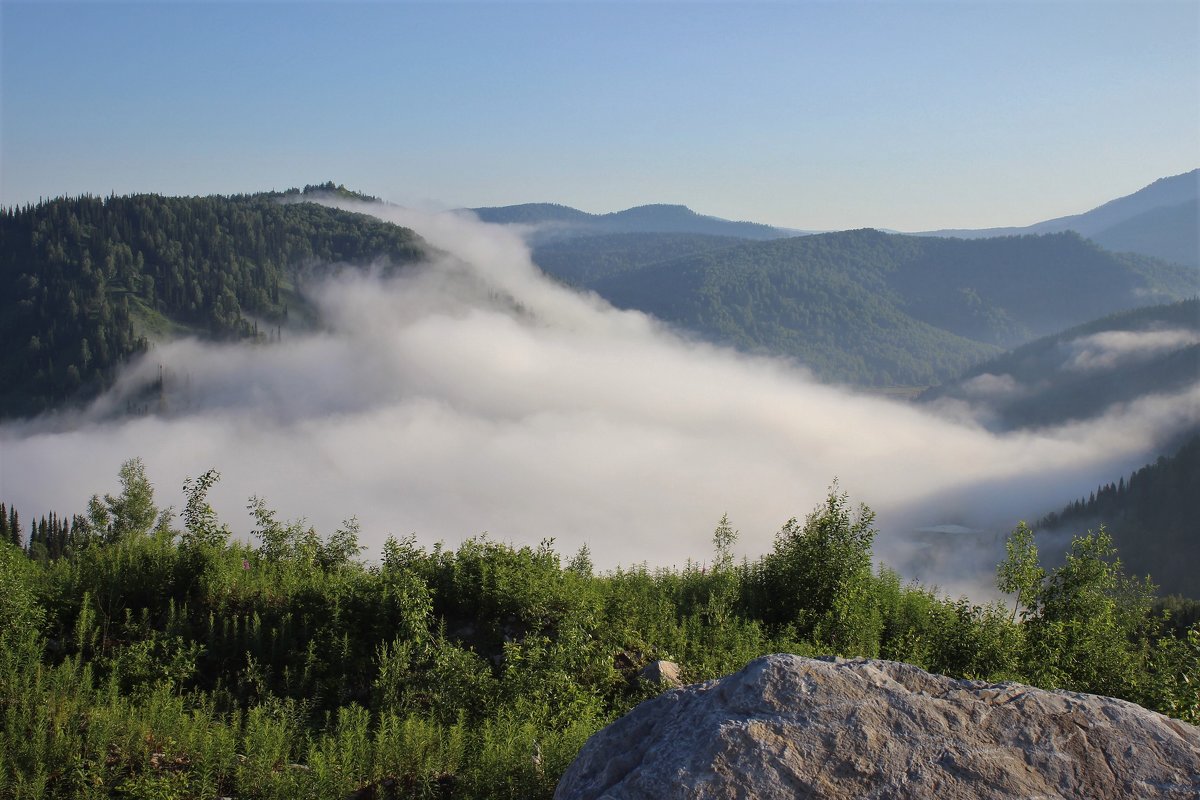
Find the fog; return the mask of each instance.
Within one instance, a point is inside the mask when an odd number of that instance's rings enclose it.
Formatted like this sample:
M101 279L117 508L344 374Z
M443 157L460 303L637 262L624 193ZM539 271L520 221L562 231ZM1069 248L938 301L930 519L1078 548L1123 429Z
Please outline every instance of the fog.
M1200 343L1200 331L1184 329L1165 329L1144 331L1105 331L1077 338L1065 344L1071 356L1064 367L1076 371L1089 371L1109 369L1123 363L1143 360L1188 346Z
M953 591L986 591L985 565L911 532L944 524L985 532L1008 531L1021 517L1040 515L1148 461L1171 433L1200 420L1200 385L1174 397L1152 397L1112 410L1105 418L1038 433L992 434L963 414L952 420L907 404L822 385L796 366L687 341L637 312L619 311L543 277L518 234L465 217L376 206L352 206L417 230L441 255L385 278L382 270L348 270L305 289L324 323L321 332L288 332L271 344L208 344L189 340L160 345L124 372L112 390L85 412L0 427L0 497L29 515L81 512L92 493L113 492L120 462L141 456L162 505L181 505L181 481L213 467L223 475L209 499L237 536L248 536L247 497L259 494L286 519L305 518L324 534L356 515L372 553L388 535L415 533L420 543L455 543L486 530L493 539L531 545L550 537L564 556L586 543L601 568L638 563L667 566L710 558L712 530L724 512L742 533L736 549L753 558L770 548L774 533L789 516L803 517L824 497L831 481L878 512L878 556ZM161 408L142 417L124 415L161 371L166 379Z

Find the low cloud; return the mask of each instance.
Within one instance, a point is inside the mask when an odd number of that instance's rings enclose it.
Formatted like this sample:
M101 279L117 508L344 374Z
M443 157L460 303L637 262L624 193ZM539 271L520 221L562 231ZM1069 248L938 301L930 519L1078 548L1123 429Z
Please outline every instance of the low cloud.
M113 491L119 463L142 456L162 502L179 504L182 479L215 467L223 474L210 499L237 534L248 535L247 497L260 494L286 518L306 517L323 533L355 514L373 551L391 533L450 544L486 530L496 539L533 544L551 536L567 555L586 542L602 567L643 562L666 566L709 557L712 527L724 512L742 532L739 549L753 558L770 549L774 533L788 517L805 515L822 499L832 479L879 513L878 555L913 573L919 564L941 564L921 574L952 590L974 588L976 563L969 558L930 559L909 533L943 524L990 531L1008 530L1021 514L1045 512L1150 459L1165 436L1200 419L1200 386L1183 395L1143 399L1097 420L1049 431L1000 435L910 405L824 386L784 363L684 341L641 313L619 310L548 280L531 264L526 246L510 231L454 214L423 214L385 206L353 206L415 229L445 255L388 278L350 270L308 289L326 328L267 345L233 345L180 341L160 346L127 369L111 392L81 416L0 427L0 494L26 514L81 511L91 493ZM118 415L160 371L167 375L164 413L132 418Z
M1063 367L1077 371L1088 371L1112 369L1120 364L1147 359L1200 343L1200 331L1186 329L1143 331L1106 331L1075 339L1065 344L1068 357Z

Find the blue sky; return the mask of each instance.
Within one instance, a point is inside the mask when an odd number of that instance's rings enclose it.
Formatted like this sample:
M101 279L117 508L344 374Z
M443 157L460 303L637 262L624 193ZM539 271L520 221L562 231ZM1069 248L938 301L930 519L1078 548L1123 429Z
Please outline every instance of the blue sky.
M703 213L802 228L890 227L903 230L1024 224L1089 208L1155 180L1200 166L1200 4L1190 2L567 3L29 3L1 0L0 13L0 202L11 205L63 194L151 191L172 194L248 192L332 180L400 203L467 207L552 200L599 213L649 202L684 203Z

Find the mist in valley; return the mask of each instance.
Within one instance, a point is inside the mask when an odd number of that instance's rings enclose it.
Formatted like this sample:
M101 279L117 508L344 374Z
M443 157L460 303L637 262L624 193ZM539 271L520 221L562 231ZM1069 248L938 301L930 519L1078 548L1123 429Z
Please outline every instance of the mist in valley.
M371 557L387 536L414 533L423 546L442 540L451 546L476 533L527 545L550 537L566 556L586 544L599 568L642 563L665 567L710 558L712 529L725 512L741 534L736 550L752 558L770 549L774 534L788 517L803 517L825 496L832 482L877 512L879 559L954 593L988 594L1005 532L1151 460L1175 433L1200 422L1200 382L1178 394L1144 397L1095 418L1038 430L997 433L984 426L985 403L923 407L818 383L797 365L706 345L666 329L642 313L615 310L596 296L580 294L541 275L518 233L459 214L416 212L385 204L336 203L415 229L437 254L413 269L343 270L303 288L322 320L319 331L283 331L281 342L225 344L183 340L160 344L124 371L114 387L85 411L0 426L4 499L25 514L82 512L91 494L114 491L120 462L141 456L162 505L182 505L182 480L215 467L222 477L209 499L236 536L249 537L248 497L258 494L287 519L305 518L323 534L356 515ZM1195 341L1175 334L1146 338L1095 338L1064 355L1079 370ZM167 377L160 410L141 416L127 415L161 374ZM1022 390L1002 375L977 380L978 395Z

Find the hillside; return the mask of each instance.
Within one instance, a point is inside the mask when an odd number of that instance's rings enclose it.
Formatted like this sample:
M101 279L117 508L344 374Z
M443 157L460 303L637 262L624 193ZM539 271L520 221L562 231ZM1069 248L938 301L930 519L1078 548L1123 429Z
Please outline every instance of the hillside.
M652 204L604 214L592 214L558 204L538 203L509 206L468 209L486 223L536 225L542 227L536 240L613 233L688 233L762 240L792 236L799 233L758 223L733 221L696 213L684 205Z
M1200 221L1196 204L1200 197L1200 168L1180 175L1162 178L1132 194L1112 200L1084 213L1047 220L1029 226L980 229L946 229L927 232L918 235L965 238L969 239L1073 231L1092 239L1106 248L1120 252L1132 252L1193 267L1200 267L1196 253L1200 235Z
M922 402L962 401L969 404L995 430L1043 427L1097 416L1110 406L1150 394L1178 392L1200 381L1200 300L1192 299L1171 304L1146 307L1110 315L1035 341L973 367L957 380L929 389L918 399Z
M1200 563L1200 529L1195 522L1200 516L1200 435L1194 435L1174 455L1162 457L1113 484L1102 485L1088 497L1079 499L1038 522L1039 532L1046 534L1076 534L1104 525L1111 536L1127 572L1132 575L1151 575L1161 594L1177 594L1200 599L1200 574L1195 566Z
M587 289L601 279L647 267L653 264L734 247L746 241L738 237L688 233L642 232L593 235L534 243L532 259L546 273L568 284Z
M639 309L713 341L797 358L823 378L869 385L928 384L949 378L999 350L1111 312L1144 304L1147 298L1180 299L1196 292L1200 279L1190 270L1134 256L1112 254L1072 233L974 241L891 235L868 229L717 247L714 242L691 242L700 252L666 260L638 259L635 241L624 251L613 242L579 246L589 240L559 243L542 262L547 271L596 291L619 307Z
M380 258L399 265L418 258L423 244L412 232L366 216L296 201L307 195L295 189L287 193L199 197L128 196L63 198L0 212L0 230L4 243L0 258L0 337L7 345L0 359L0 415L32 414L65 401L86 398L106 386L118 366L159 338L182 332L218 338L265 337L304 310L296 288L306 271L320 264L348 263L365 264ZM307 187L305 192L354 196L343 188L328 185Z
M1145 254L1162 260L1200 269L1200 202L1194 199L1185 203L1157 208L1124 220L1090 235L1091 239L1107 249L1119 252L1133 252Z

